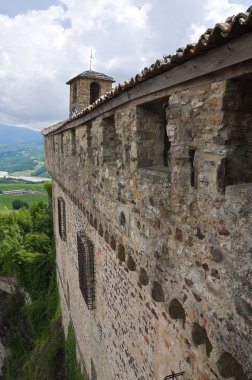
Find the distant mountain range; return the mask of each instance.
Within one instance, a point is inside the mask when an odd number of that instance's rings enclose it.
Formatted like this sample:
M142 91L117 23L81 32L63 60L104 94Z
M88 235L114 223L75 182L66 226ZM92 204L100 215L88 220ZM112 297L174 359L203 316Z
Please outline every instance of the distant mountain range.
M17 127L2 125L0 123L0 147L9 146L33 142L41 143L42 145L43 139L43 138L40 131L36 131L26 128Z

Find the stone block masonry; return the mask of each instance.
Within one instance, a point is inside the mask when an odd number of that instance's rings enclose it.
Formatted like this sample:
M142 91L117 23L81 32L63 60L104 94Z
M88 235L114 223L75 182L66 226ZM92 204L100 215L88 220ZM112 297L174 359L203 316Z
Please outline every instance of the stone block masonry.
M45 136L46 166L53 178L53 203L58 279L65 332L72 319L78 343L78 355L82 366L92 379L105 380L162 380L172 372L185 372L184 378L194 380L252 379L252 344L251 340L252 320L251 277L252 227L252 155L251 151L252 135L251 79L247 76L216 81L209 77L142 96L98 115L91 112L87 122L76 122L66 130L53 130Z

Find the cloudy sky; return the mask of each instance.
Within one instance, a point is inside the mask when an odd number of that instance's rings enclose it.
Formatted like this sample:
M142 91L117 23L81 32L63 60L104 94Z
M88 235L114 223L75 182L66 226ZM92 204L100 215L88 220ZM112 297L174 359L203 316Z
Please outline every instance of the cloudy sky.
M246 10L250 6L251 0L92 0L0 0L0 124L23 126L35 129L40 129L68 117L68 104L69 88L64 82L83 71L89 69L89 59L91 48L94 56L92 69L114 77L118 83L127 79L165 54L175 53L176 49L196 40L207 28L225 20L229 16Z

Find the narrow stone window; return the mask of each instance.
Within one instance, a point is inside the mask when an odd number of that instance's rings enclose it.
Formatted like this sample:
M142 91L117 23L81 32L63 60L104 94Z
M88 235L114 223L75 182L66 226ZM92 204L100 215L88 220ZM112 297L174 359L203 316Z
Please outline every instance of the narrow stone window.
M190 181L191 187L195 188L197 187L196 180L195 160L195 154L196 150L194 149L190 149L189 151L190 169Z
M72 130L71 128L71 139L72 151L72 155L75 155L76 153L76 132L74 127Z
M95 285L94 252L94 246L91 240L87 236L83 231L77 234L78 261L79 271L79 283L80 289L87 306L89 310L93 310L95 307Z
M157 102L151 102L137 107L137 123L138 145L138 164L140 168L152 168L161 169L169 166L169 157L170 143L167 135L166 128L167 123L166 118L166 110L168 103L168 99L164 99Z
M62 240L65 241L66 239L66 218L65 201L62 199L64 198L59 197L58 200L58 222L59 234Z
M125 227L126 223L126 218L124 213L123 210L120 214L120 225L123 227Z
M114 115L111 116L103 119L102 123L101 123L103 134L103 162L107 162L112 163L114 162L121 157L121 141L116 131L115 120L115 119Z
M93 81L90 85L90 104L94 103L99 97L100 95L100 87L98 83L94 82Z

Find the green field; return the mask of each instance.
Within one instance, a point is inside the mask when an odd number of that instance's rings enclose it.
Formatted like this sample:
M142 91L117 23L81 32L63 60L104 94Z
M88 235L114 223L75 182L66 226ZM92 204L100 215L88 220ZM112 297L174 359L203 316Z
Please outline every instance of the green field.
M43 201L47 203L48 199L47 192L45 191L43 183L33 183L17 182L13 182L5 183L1 182L0 185L0 191L14 190L23 189L36 191L36 194L22 195L4 195L0 194L0 211L5 210L12 209L12 202L17 199L19 199L24 202L28 203L29 205L36 202Z

